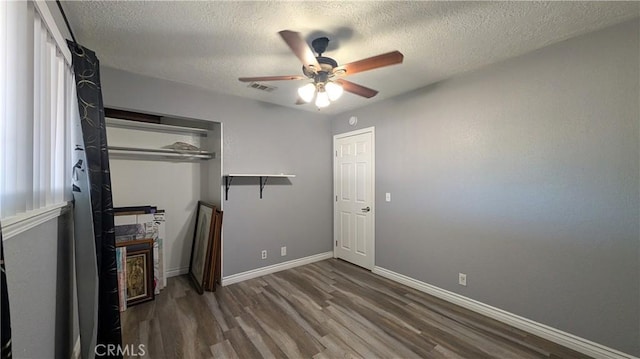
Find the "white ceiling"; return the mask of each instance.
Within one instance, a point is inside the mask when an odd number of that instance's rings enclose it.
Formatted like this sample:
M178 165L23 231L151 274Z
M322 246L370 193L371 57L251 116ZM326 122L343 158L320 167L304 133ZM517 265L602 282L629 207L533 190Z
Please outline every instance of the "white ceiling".
M408 2L341 1L305 2L240 1L158 2L66 1L63 5L78 41L96 52L102 64L136 73L193 85L215 91L310 111L318 111L313 105L293 105L297 98L296 90L304 81L280 81L266 83L278 88L271 93L253 89L238 81L238 77L301 74L301 64L276 32L286 29L301 32L308 42L319 36L328 36L331 41L325 55L336 59L339 64L351 62L397 49L404 54L404 63L351 76L347 80L381 91L375 98L365 99L348 93L321 112L336 114L401 94L485 65L523 54L559 41L640 16L640 2Z

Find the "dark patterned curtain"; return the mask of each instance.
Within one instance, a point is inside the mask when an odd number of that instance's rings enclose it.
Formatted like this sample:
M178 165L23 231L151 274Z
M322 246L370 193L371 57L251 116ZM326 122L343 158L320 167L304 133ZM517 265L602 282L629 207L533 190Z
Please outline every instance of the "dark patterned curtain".
M73 185L77 221L82 226L83 212L90 212L92 216L93 230L92 236L94 240L98 283L97 290L97 322L95 345L122 345L116 264L113 208L103 102L100 81L99 62L94 52L73 42L67 41L72 54L83 143L76 143L75 151L84 153L82 157L87 161L78 160L74 165L75 180L79 171L87 177L89 186ZM78 271L82 271L83 259L76 254ZM94 352L93 348L83 348L83 354L91 356ZM86 202L87 194L81 191L89 187L90 209ZM76 231L76 243L80 240L90 240ZM121 353L113 357L122 357ZM80 287L80 277L77 283ZM98 353L108 352L99 350Z
M0 336L0 351L2 359L6 359L11 358L12 353L11 346L11 326L7 286L2 239L2 231L0 225L0 267L1 271L0 286L1 295L0 302L1 319Z

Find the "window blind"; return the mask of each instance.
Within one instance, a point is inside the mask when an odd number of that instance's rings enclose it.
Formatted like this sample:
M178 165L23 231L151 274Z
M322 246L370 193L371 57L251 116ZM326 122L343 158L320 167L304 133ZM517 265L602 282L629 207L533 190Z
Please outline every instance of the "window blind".
M38 6L32 2L7 1L0 3L0 216L3 220L17 216L28 216L30 212L59 205L70 199L70 121L75 105L75 88L71 66L64 54L65 47L55 40L51 30L52 22L43 20L42 5Z

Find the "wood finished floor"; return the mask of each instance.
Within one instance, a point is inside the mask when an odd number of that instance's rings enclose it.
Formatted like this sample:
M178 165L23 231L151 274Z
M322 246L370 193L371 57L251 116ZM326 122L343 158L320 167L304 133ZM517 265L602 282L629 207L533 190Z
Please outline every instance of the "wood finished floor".
M166 289L153 301L132 307L122 314L124 344L145 344L147 358L407 358L589 358L579 353L376 275L340 260L330 259L220 288L214 293L197 294L186 276L170 278Z

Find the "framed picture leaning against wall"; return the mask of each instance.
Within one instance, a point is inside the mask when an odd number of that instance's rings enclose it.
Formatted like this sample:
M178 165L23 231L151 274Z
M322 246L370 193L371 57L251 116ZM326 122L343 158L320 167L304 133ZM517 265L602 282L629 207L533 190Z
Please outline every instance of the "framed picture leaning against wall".
M136 240L126 241L117 243L116 247L126 247L126 256L124 266L124 276L126 289L126 305L127 307L154 299L154 280L153 257L153 239L138 239Z
M216 206L199 200L197 210L194 237L192 246L189 270L189 274L193 281L198 293L202 294L204 290L204 283L207 264L207 259L210 246L212 243L214 225L213 216Z

